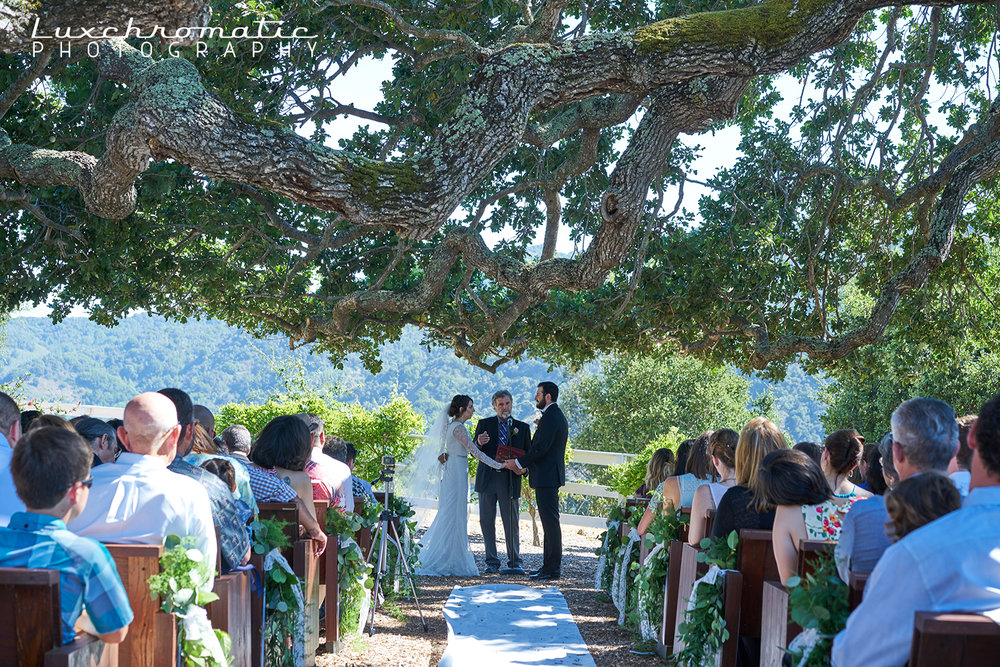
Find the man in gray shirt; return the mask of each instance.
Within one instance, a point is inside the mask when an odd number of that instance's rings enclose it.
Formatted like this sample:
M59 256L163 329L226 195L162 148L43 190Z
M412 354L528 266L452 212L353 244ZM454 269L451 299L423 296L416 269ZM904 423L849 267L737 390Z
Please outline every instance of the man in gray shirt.
M890 486L917 474L934 471L946 474L948 466L958 447L958 430L953 409L946 402L929 398L915 398L903 402L893 413L891 420L892 431L879 446L884 471ZM847 583L851 572L871 572L890 543L884 528L889 519L883 496L874 496L855 503L844 518L842 529L835 551L835 556L840 576Z

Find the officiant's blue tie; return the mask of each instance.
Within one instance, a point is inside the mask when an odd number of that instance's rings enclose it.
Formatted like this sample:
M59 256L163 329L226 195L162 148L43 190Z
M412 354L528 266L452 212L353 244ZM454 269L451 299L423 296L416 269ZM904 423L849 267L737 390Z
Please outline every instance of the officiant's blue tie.
M507 442L507 431L508 425L506 419L500 420L499 429L499 446L506 446Z

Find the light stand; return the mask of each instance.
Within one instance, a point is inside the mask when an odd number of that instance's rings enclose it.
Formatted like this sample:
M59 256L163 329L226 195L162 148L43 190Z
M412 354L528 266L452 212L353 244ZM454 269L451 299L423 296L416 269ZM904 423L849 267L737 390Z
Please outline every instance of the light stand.
M380 584L383 577L388 571L387 547L390 540L395 546L406 578L409 584L425 633L429 629L424 618L410 569L403 552L394 521L400 518L388 508L390 496L393 492L393 482L395 459L387 455L382 457L383 468L379 478L372 483L384 482L386 508L382 510L373 533L373 545L378 541L378 559L375 570L375 579L372 595L373 595L369 618L369 637L375 634L375 613L379 604ZM366 562L370 561L373 550L369 552Z

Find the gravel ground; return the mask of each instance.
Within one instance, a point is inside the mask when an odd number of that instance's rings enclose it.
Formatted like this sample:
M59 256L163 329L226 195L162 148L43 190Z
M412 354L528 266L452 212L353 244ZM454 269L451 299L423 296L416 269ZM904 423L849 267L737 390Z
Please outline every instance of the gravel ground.
M424 633L413 601L401 600L394 606L381 607L376 615L376 635L348 636L338 653L317 655L317 664L323 667L436 667L447 646L447 628L441 611L453 587L498 582L547 587L547 583L530 584L528 578L494 575L483 575L477 578L443 577L424 577L418 582L421 606L429 629ZM593 552L598 546L599 529L563 527L563 557L561 579L557 582L598 667L655 667L662 662L655 656L640 656L629 653L635 642L632 632L617 625L618 612L610 602L604 603L596 600L593 582L597 559ZM526 571L541 566L541 546L530 545L532 532L530 523L521 522L521 551ZM478 521L469 518L470 544L481 571L485 569L483 543ZM498 519L498 552L505 561L501 527Z

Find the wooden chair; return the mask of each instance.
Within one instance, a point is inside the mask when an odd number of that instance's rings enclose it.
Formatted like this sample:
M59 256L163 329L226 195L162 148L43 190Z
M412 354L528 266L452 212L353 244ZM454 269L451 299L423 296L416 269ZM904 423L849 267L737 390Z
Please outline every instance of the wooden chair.
M664 659L671 653L678 610L678 604L681 564L684 542L680 540L672 540L668 546L669 564L665 586L663 615L658 638L657 654Z
M625 500L624 514L624 518L619 527L619 536L621 540L628 534L628 530L630 526L629 519L636 513L641 514L645 512L650 500L645 498L629 498Z
M227 632L231 640L230 660L232 665L250 665L252 657L252 605L253 573L248 571L236 571L216 576L213 592L220 597L206 606L208 616L213 628Z
M52 667L114 667L118 665L118 645L106 644L96 637L80 634L70 643L62 644L59 572L55 570L22 568L0 568L0 659L4 664Z
M696 559L699 551L684 541L681 545L681 551L677 575L677 593L675 599L675 616L673 626L670 630L669 641L663 642L669 646L671 654L678 652L682 647L678 645L679 627L684 620L684 614L692 591L693 585L699 574L699 564Z
M863 598L863 593L869 577L871 573L851 572L849 579L849 591L848 598L850 611L853 612L860 604Z
M340 637L339 618L339 586L338 571L339 535L327 533L328 539L326 549L319 562L319 583L324 593L326 609L325 619L326 635L325 650L330 653L338 650ZM326 515L328 511L332 511L327 501L315 501L316 515L321 526L326 527Z
M761 640L760 661L761 667L780 666L789 640L801 632L802 628L790 620L788 609L788 592L779 581L765 581L763 590L761 616ZM799 577L814 573L821 555L834 551L836 543L813 540L804 540L799 542L797 570Z
M914 630L909 663L910 667L976 667L984 665L995 664L1000 653L1000 627L989 618L976 614L917 611L914 620Z
M119 646L119 664L123 667L176 667L178 654L176 621L173 615L160 611L161 601L152 597L147 581L150 576L160 572L159 560L164 550L163 545L105 544L114 560L135 617L126 638Z
M687 542L688 541L690 525L691 507L689 506L682 506L680 509L680 513L682 517L686 516L688 520L687 522L681 525L678 533L678 539L683 542Z
M287 522L284 532L292 544L299 539L300 531L299 508L298 503L279 503L266 502L258 503L259 517L263 519L279 520ZM292 546L281 552L291 564L293 555Z

